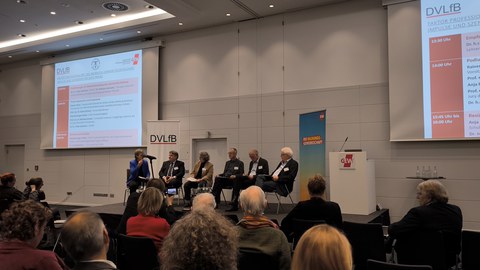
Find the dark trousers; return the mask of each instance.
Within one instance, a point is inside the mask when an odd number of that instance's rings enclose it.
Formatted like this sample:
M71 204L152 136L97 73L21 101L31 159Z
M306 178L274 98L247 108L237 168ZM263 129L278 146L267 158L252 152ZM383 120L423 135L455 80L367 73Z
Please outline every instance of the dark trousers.
M234 179L233 184L233 190L232 194L233 198L232 202L237 203L239 198L240 190L245 189L255 184L256 178L255 176L251 181L248 177L249 176L242 176L242 177Z
M130 194L135 193L138 188L139 188L140 184L138 181L134 180L132 180L129 184L128 186L130 190Z
M188 181L183 185L184 190L185 200L190 201L191 199L191 189L194 188L203 187L207 186L207 181L194 182Z
M289 193L284 183L273 181L272 176L268 175L258 175L256 179L255 185L259 186L263 190L266 192L275 192L280 195L286 197Z
M181 187L182 185L182 180L184 179L178 179L176 178L172 180L167 184L164 180L165 186L167 188L176 188L176 189ZM162 180L163 182L163 179Z
M215 179L215 181L212 190L212 194L214 195L216 203L220 203L220 195L222 191L223 188L232 188L234 180L227 177L221 176L217 176Z

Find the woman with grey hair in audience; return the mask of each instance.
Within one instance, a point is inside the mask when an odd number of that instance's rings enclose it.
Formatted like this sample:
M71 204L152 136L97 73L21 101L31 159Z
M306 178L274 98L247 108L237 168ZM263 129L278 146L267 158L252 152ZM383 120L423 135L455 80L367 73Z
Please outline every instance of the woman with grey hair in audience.
M291 257L290 247L286 237L283 232L279 230L278 226L264 215L264 210L267 205L265 194L261 188L257 186L251 186L242 192L239 197L240 205L244 213L244 217L238 222L239 238L239 249L254 250L269 255L272 259L278 265L278 269L290 269Z
M160 255L161 266L162 270L177 269L218 270L228 270L237 269L237 247L238 237L237 231L233 225L225 218L208 207L203 207L198 211L194 210L175 223L163 244Z

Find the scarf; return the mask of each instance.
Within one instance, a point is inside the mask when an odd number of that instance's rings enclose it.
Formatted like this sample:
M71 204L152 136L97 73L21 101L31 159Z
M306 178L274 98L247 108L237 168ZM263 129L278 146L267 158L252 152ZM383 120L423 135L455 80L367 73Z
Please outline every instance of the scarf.
M255 229L267 227L272 227L276 229L279 229L278 225L273 222L265 216L264 215L260 216L246 215L236 224L246 229Z

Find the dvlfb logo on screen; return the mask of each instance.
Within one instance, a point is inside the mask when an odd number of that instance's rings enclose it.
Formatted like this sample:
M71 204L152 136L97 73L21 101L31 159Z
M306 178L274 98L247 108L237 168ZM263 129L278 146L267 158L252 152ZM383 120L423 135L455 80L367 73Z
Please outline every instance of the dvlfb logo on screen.
M446 15L457 14L461 12L461 7L460 3L452 3L449 5L443 5L431 7L427 7L426 10L426 16L429 17L445 16Z
M344 154L341 154L339 157L339 168L342 169L348 169L352 170L355 169L355 161L354 154L348 153Z
M150 137L150 143L153 144L176 144L177 142L177 136L174 134L167 135L163 134L151 134Z

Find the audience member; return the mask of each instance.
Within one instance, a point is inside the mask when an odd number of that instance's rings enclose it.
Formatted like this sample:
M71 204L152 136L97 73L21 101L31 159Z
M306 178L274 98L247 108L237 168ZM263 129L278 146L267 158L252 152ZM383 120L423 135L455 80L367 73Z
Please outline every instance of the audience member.
M58 258L54 252L35 249L42 239L47 222L51 217L51 211L43 205L31 200L16 202L11 205L10 209L2 213L0 223L0 268L4 270L30 269L43 270L49 270L68 269L60 258Z
M130 174L127 180L127 186L130 190L130 193L134 193L138 188L143 180L150 178L150 173L148 163L144 159L144 153L142 149L137 149L134 153L134 160L131 160L129 165L130 169Z
M35 177L26 182L26 186L23 192L23 195L25 200L30 199L39 202L42 200L45 200L45 194L43 190L40 189L43 185L43 179L39 177Z
M153 240L158 251L160 250L164 238L169 234L170 226L167 221L163 218L156 216L162 205L164 198L162 194L157 188L150 187L143 191L138 201L138 215L127 220L127 236L147 237Z
M23 200L23 196L22 192L16 189L15 186L16 182L16 178L14 174L12 173L4 173L0 178L1 183L0 188L0 200L7 200L16 201Z
M298 162L293 159L293 150L289 147L285 147L281 149L281 161L273 172L270 176L259 175L256 180L256 185L260 187L265 191L270 192L274 191L282 196L287 196L291 192L293 188L293 184L298 171Z
M178 160L179 155L177 151L169 151L168 161L163 162L161 169L159 172L160 178L164 181L166 188L174 188L176 189L182 186L183 177L185 173L185 169L184 162Z
M457 205L448 204L448 197L447 192L442 183L437 180L429 180L420 183L417 187L417 199L420 205L409 210L407 214L399 221L391 224L388 229L389 235L389 241L387 241L387 249L389 249L388 245L395 239L400 239L402 236L423 231L441 231L443 235L447 254L453 255L460 251L461 235L463 218L461 209ZM447 260L447 264L456 263ZM452 256L447 257L452 258Z
M211 193L201 193L194 197L192 205L192 209L193 211L202 210L205 208L212 210L216 208L216 203L214 197Z
M125 209L116 231L117 233L126 234L126 228L127 220L131 217L138 215L137 207L139 198L142 193L136 192L130 194L127 200ZM167 196L162 204L162 206L158 214L159 217L165 218L170 225L176 221L176 217L175 210L173 206L173 197L169 197ZM147 188L152 187L157 188L160 192L165 193L165 186L163 181L159 179L154 178L149 180L146 185Z
M220 202L220 196L223 188L232 187L235 180L239 179L243 176L244 170L244 163L237 158L237 148L230 148L228 152L229 160L225 163L224 172L215 177L215 179L212 190L212 194L214 195L217 206Z
M290 269L291 257L290 247L286 237L279 229L277 225L265 216L263 214L265 208L267 204L265 194L262 189L257 186L251 186L240 193L240 206L244 212L244 217L238 222L239 236L239 248L258 251L268 255L277 260L279 269Z
M248 173L238 178L233 179L233 186L231 208L226 210L228 212L234 211L238 211L238 200L241 189L245 189L255 184L257 175L269 175L269 168L268 161L264 159L259 156L258 150L252 149L249 153L250 161Z
M229 270L237 269L237 246L238 236L237 231L233 225L226 219L212 209L202 208L202 211L193 211L176 222L163 244L161 251L161 268L165 270L174 269L220 270Z
M323 220L328 224L340 229L342 228L342 217L340 208L338 204L334 202L327 201L323 199L326 186L325 180L320 175L316 175L310 178L307 185L310 198L309 200L299 202L287 215L281 222L281 229L286 234L287 238L291 239L291 234L294 232L293 219L314 220Z
M191 189L201 187L211 187L213 180L212 181L213 173L213 164L209 162L210 157L207 152L199 152L199 161L195 165L187 180L188 180L184 185L184 192L185 208L190 210L191 204Z
M73 270L98 270L117 269L114 263L106 259L110 240L106 229L100 216L92 212L84 211L82 212L78 212L69 217L62 230L61 235L62 243L66 251L76 263Z
M347 238L337 229L328 225L318 225L307 230L301 238L295 250L292 262L292 270L352 270L352 253L350 244Z

